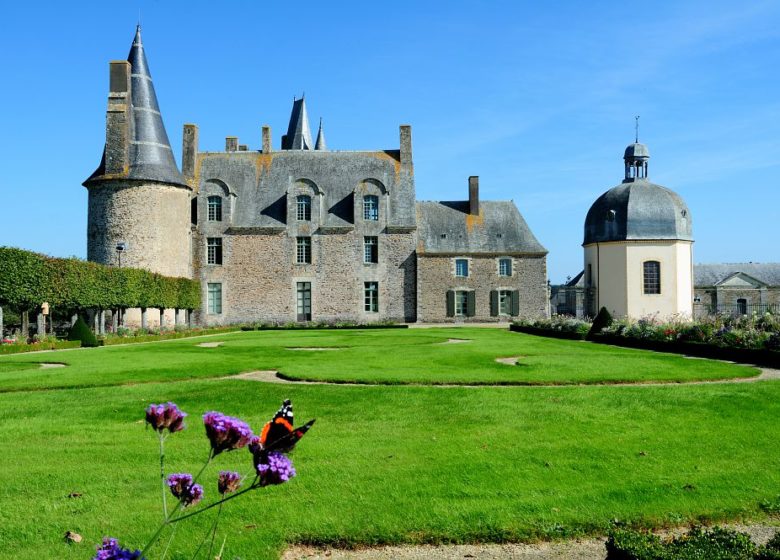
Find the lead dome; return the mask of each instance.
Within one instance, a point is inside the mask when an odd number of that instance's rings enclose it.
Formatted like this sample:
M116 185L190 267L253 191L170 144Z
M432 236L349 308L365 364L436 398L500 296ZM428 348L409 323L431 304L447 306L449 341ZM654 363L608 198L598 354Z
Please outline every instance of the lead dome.
M693 241L690 210L682 198L672 190L649 181L647 177L649 150L644 144L636 142L629 145L624 151L625 177L622 183L603 193L590 207L585 220L583 245L605 242L633 240L676 240Z

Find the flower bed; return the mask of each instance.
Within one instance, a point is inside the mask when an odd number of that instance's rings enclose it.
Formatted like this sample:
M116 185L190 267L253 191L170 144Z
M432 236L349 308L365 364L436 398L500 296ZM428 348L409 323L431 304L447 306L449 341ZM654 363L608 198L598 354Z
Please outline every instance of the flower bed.
M55 350L75 348L81 347L81 341L72 341L58 340L56 341L48 340L46 341L30 343L3 343L0 347L0 354L12 354L36 351L49 350Z
M245 325L240 327L242 331L265 330L295 330L299 329L303 330L320 329L381 329L408 328L408 325L391 322L379 322L362 324L350 322L338 322L330 323L326 322L304 323L298 323L293 322L281 324L264 323Z
M240 329L236 326L231 326L227 327L198 328L176 331L165 331L161 332L147 331L140 330L134 333L126 331L122 334L110 335L100 339L101 345L106 346L160 341L193 337L206 335L233 332Z
M768 314L737 317L717 317L697 322L675 320L662 322L653 317L648 317L637 320L623 319L614 321L600 333L591 336L592 342L656 351L683 354L705 358L725 360L780 368L780 317ZM509 327L513 331L558 338L585 339L591 323L571 318L554 316L550 320L527 321L517 322Z

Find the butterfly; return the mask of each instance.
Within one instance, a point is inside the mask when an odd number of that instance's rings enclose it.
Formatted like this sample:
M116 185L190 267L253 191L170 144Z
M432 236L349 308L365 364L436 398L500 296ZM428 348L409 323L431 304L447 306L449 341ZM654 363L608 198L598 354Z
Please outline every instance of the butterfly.
M259 451L267 453L271 451L288 452L292 450L296 444L311 427L314 423L315 419L311 420L302 426L293 429L293 410L291 401L287 398L271 420L265 424L258 439L260 441L253 442Z

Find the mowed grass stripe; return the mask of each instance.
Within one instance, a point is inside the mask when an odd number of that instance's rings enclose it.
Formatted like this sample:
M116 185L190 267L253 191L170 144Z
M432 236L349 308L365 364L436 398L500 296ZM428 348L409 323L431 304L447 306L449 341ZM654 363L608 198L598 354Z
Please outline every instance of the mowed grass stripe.
M780 383L648 387L488 388L381 387L283 386L236 380L208 380L120 387L0 394L1 473L0 498L0 558L87 558L102 535L113 535L137 547L153 532L159 517L156 437L140 422L148 403L173 400L190 413L188 429L168 439L169 472L195 471L204 457L207 445L199 415L212 408L246 419L257 431L283 398L293 398L299 423L316 416L318 422L292 455L300 476L287 485L262 490L229 504L221 525L228 533L227 557L276 558L286 542L333 543L352 545L405 542L454 542L524 540L605 531L613 519L649 526L672 525L700 519L719 520L761 515L757 504L780 493L779 435ZM188 558L212 519L207 515L179 528L175 558ZM226 468L250 470L249 454L241 451L220 456L203 483L213 500L216 472ZM61 541L65 530L80 532L88 544L68 546Z
M224 338L210 337L209 342L224 342L217 348L204 348L197 345L202 341L189 339L150 344L120 346L64 352L0 357L0 392L62 388L92 387L218 377L256 370L278 370L288 379L319 381L394 384L568 384L646 382L677 382L726 379L758 375L756 368L704 360L689 360L681 356L605 346L586 342L557 340L491 329L467 328L343 331L272 331L235 333ZM35 371L36 363L54 360L53 356L68 367ZM496 358L520 356L517 366L496 363ZM335 351L295 351L291 349L306 348L340 348ZM469 343L445 344L449 338L469 339Z

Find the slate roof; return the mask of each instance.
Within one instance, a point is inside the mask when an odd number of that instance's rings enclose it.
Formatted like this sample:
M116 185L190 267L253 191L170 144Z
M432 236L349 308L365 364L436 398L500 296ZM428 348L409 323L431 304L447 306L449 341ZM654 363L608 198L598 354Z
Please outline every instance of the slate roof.
M308 116L305 103L305 97L294 101L287 134L282 137L282 150L312 150L314 145L312 141Z
M599 242L633 240L654 240L667 239L693 241L690 211L681 197L671 190L643 179L625 181L601 195L593 204L589 210L585 221L583 245Z
M139 24L127 59L131 66L131 86L129 168L123 178L166 183L188 187L178 169L163 122L141 37L141 29ZM105 154L98 168L84 184L101 179L105 174Z
M419 244L418 252L422 254L464 254L485 253L508 254L518 253L547 254L546 250L536 238L513 202L509 201L480 201L480 211L479 216L468 215L469 201L444 202L422 201L416 203Z
M780 286L780 263L723 263L721 264L700 264L694 265L694 285L697 287L709 287L714 286L731 276L737 273L743 273L770 286Z

